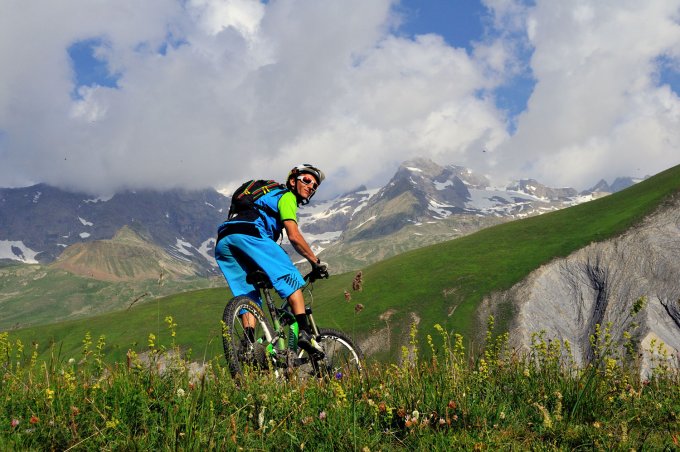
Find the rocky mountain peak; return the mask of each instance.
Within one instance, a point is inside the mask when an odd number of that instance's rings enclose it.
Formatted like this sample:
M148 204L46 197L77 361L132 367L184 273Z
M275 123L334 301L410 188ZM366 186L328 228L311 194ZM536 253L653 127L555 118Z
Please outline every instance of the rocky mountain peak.
M617 177L611 185L607 183L607 180L602 179L592 187L581 192L581 195L598 194L609 194L618 192L627 188L647 178L647 177L642 179L629 177Z
M592 187L587 190L583 191L582 194L603 193L611 193L612 191L611 187L609 185L606 180L602 179L599 182Z
M129 225L125 225L115 233L111 241L121 243L145 243L150 241L150 237L143 237L143 234L136 231Z
M427 176L433 178L437 176L442 170L442 167L430 159L421 157L419 157L406 161L401 164L397 173L398 175L401 170L414 171L421 173L423 173Z
M463 172L462 168L457 170L453 167L442 167L428 159L420 158L405 162L386 186L378 193L378 197L385 199L393 199L406 192L410 193L418 202L418 206L413 208L413 215L417 217L445 217L447 209L461 210L470 196L465 183L457 174Z
M611 194L625 189L641 181L643 179L637 179L630 177L617 177L611 185Z

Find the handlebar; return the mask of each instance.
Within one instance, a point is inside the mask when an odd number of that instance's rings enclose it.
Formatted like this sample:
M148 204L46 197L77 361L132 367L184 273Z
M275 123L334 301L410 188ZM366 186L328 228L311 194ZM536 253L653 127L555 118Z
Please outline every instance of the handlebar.
M312 283L319 279L327 279L329 278L329 274L327 270L325 269L313 269L311 272L304 276L304 280L309 283Z

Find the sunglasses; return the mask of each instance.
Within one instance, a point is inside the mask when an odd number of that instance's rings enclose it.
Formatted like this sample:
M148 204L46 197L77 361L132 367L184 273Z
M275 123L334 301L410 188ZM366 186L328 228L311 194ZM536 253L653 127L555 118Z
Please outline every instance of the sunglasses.
M297 179L301 181L303 184L307 185L311 185L312 189L312 190L316 190L318 186L318 185L313 177L306 175L302 175L297 177Z

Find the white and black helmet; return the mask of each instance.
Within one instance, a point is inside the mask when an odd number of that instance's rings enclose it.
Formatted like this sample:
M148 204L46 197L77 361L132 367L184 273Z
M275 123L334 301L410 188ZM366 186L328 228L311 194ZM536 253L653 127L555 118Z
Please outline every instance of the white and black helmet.
M316 167L310 164L305 163L295 166L289 173L287 180L290 180L291 177L296 177L302 174L310 174L314 176L317 180L320 185L325 178L323 171Z
M307 163L297 165L293 168L289 172L286 184L296 195L298 199L298 203L303 205L308 203L311 198L315 192L314 192L306 199L301 197L297 192L294 187L290 185L290 178L296 178L303 174L309 174L315 177L319 185L322 183L325 178L325 175L321 169Z

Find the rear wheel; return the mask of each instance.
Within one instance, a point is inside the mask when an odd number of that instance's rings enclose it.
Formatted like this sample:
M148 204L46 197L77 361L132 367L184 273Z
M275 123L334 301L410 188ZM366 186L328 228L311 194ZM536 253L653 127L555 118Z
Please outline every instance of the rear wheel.
M302 349L299 353L299 358L301 362L300 370L304 373L326 378L334 378L340 380L351 378L363 378L363 355L358 346L356 346L350 337L341 331L331 329L321 328L316 340L324 352L324 357L320 359L315 359L311 357Z
M245 296L240 296L231 299L226 306L223 314L222 337L225 357L228 363L232 378L242 374L247 367L255 368L267 368L267 358L266 346L271 343L274 331L261 308L251 299ZM244 317L254 318L254 333L251 338L246 332L243 321Z

